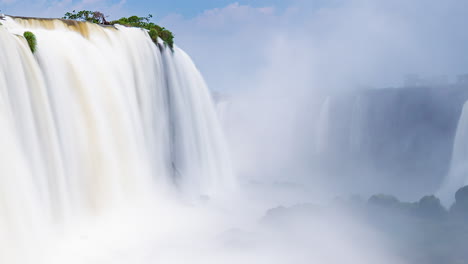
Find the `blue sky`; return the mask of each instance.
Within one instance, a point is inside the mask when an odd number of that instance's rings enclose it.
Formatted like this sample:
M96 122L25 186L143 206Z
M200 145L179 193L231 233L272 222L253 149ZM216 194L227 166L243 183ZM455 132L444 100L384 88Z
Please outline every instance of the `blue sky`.
M178 14L188 18L196 16L207 10L224 7L228 5L236 2L242 5L246 5L258 7L274 6L279 9L284 8L288 5L289 0L192 0L42 0L38 1L28 0L0 0L0 9L5 13L14 15L43 16L61 16L63 12L75 9L83 9L100 10L107 13L112 16L137 15L145 15L151 13L157 18L161 18L171 14Z
M233 3L237 2L242 5L248 5L257 7L272 6L279 8L284 8L287 4L288 0L240 0L238 1L228 0L156 0L151 1L146 0L147 1L127 1L126 7L127 6L137 12L145 12L145 10L154 10L152 12L157 16L165 16L172 13L182 14L185 17L192 17L197 15L206 10L217 8L221 8Z

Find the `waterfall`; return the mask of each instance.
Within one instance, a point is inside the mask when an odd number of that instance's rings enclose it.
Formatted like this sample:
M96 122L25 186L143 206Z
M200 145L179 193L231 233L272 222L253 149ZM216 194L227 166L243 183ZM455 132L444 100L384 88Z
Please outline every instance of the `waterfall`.
M318 155L322 154L327 151L329 146L328 144L330 139L329 140L330 134L329 136L330 130L330 96L327 96L321 106L318 118L318 123L315 138L315 153Z
M369 109L367 101L363 95L359 95L355 98L354 103L352 108L348 142L350 151L354 153L363 153L365 145L367 138L366 139L368 117L368 113Z
M454 195L457 190L458 189L468 184L468 102L465 102L458 123L454 141L449 171L440 188L438 194L443 202L447 205L454 201Z
M187 54L177 47L172 50L161 44L155 45L144 30L119 26L101 26L89 23L52 19L6 18L0 26L0 200L0 263L16 263L14 257L31 243L31 238L48 232L46 226L63 223L82 215L97 215L124 202L151 196L170 190L192 198L201 195L215 196L234 187L234 181L225 144L210 94L200 74ZM23 35L25 31L32 31L37 39L37 50L33 55ZM27 263L23 259L17 263Z

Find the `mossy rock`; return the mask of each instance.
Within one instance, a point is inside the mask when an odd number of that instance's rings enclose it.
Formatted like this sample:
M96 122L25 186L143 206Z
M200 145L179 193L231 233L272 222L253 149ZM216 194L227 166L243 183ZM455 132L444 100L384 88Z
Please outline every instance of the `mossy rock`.
M23 35L27 41L28 44L30 48L31 52L35 52L37 47L37 43L36 36L31 32L29 31L25 31Z

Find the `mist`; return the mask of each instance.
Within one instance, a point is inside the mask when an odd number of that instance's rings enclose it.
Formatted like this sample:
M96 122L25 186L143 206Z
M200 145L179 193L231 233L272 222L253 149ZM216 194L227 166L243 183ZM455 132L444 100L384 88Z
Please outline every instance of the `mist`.
M410 74L429 79L439 77L452 84L456 82L457 75L465 73L468 66L464 50L468 37L464 29L466 3L462 1L449 1L442 3L435 1L360 1L289 1L288 8L256 7L236 3L223 8L211 10L191 19L175 16L166 17L163 21L174 29L181 36L180 45L187 48L204 75L210 88L224 95L223 118L235 161L240 174L271 179L276 176L288 179L298 177L314 186L339 184L320 176L318 172L312 172L313 152L322 107L327 97L331 97L332 126L338 126L351 119L352 106L346 108L346 104L352 104L365 89L376 89L386 93L382 88L401 88L405 86L405 76ZM442 179L433 179L426 189L408 190L386 189L412 199L436 191ZM461 98L449 119L456 120L448 125L453 135L463 103ZM371 177L364 177L370 189L360 187L359 191L370 194L380 187L373 185ZM397 103L404 103L399 98L378 99L388 102L388 109L401 107ZM443 108L453 103L454 98L442 98L436 107ZM423 93L407 104L414 106L413 112L419 109L417 105L426 102L417 102ZM375 140L385 140L388 136L384 130ZM339 139L329 134L330 140L337 146ZM335 158L332 154L328 162L333 163ZM427 93L430 98L438 91ZM410 97L402 91L400 97ZM388 113L382 112L382 121ZM441 164L439 171L447 170ZM395 184L392 188L403 188Z
M383 193L391 194L409 204L416 204L422 196L436 194L448 211L455 200L455 191L466 183L464 143L455 150L458 129L464 102L468 99L466 85L459 76L466 74L468 67L465 49L468 39L465 28L467 3L463 1L358 1L289 1L287 8L233 4L222 8L211 10L190 19L174 15L162 20L181 34L180 45L186 47L203 73L211 89L215 91L220 115L229 144L241 188L252 194L252 201L261 201L265 207L290 206L306 203L325 205L336 197L361 196L365 200L374 194ZM381 246L380 261L401 257L384 241L391 240L411 244L412 236L421 236L417 225L409 225L405 221L398 221L386 231L377 235L379 243L369 243ZM338 224L346 225L350 218L354 220L356 212L344 210ZM409 233L395 239L388 231L408 227ZM336 235L340 238L350 236L349 230L336 234L335 230L329 234L316 234L322 238ZM356 229L364 232L383 229L367 223ZM426 261L437 263L442 260L430 256L434 249L426 249ZM302 225L295 223L303 233L312 228L312 224ZM416 263L420 261L405 255L401 261ZM392 211L387 217L400 219L400 214ZM350 243L342 249L351 249L354 244ZM306 239L303 245L314 244ZM453 158L458 159L458 165L454 164Z

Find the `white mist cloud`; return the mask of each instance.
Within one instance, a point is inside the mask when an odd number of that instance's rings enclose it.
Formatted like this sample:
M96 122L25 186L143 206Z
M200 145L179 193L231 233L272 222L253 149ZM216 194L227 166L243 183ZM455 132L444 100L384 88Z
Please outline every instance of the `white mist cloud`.
M307 170L307 157L298 154L298 148L306 148L312 139L313 122L318 104L323 100L323 94L345 91L361 86L383 87L400 85L405 74L416 73L423 75L444 74L453 75L468 72L468 55L465 51L468 43L468 33L465 29L468 19L465 13L468 3L462 0L436 1L406 1L362 0L308 1L294 0L284 9L267 6L254 7L250 5L232 4L225 7L206 11L191 20L177 15L168 16L160 22L175 32L176 42L191 55L205 77L210 88L231 94L231 104L225 116L227 129L238 168L247 174L281 175L285 178L290 178L302 171L308 178L313 178ZM316 181L313 185L321 185Z
M210 202L203 204L187 204L161 199L140 203L135 207L124 207L107 213L96 219L79 222L65 229L63 233L43 242L47 244L41 258L35 263L108 264L154 263L177 264L191 263L198 264L210 264L221 263L226 264L247 263L270 264L299 263L319 263L336 264L340 263L381 264L398 264L403 263L399 258L389 254L383 242L376 233L354 217L343 213L315 214L313 210L302 212L298 215L293 213L285 215L279 221L265 222L260 220L264 212L255 200L240 199L228 204L219 204Z

